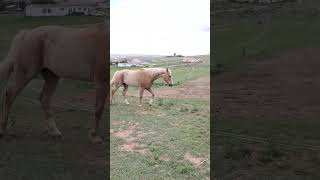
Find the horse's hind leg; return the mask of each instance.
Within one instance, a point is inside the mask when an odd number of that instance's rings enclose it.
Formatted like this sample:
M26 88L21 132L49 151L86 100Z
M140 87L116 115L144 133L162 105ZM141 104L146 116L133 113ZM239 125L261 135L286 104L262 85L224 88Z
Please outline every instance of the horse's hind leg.
M152 97L149 102L149 103L151 106L154 98L154 94L151 88L146 89L151 93Z
M12 105L16 97L21 91L25 86L32 78L27 78L25 74L18 72L13 72L11 77L6 88L5 93L2 104L2 112L3 112L0 124L0 136L4 134L7 128L7 124L10 110L11 110Z
M127 84L123 84L124 88L122 93L124 97L126 104L130 105L129 104L129 103L127 99L126 94L128 90L128 85Z
M111 87L112 89L110 101L110 104L112 104L113 99L114 95L118 89L121 85L119 85L116 83Z
M40 101L45 115L46 125L46 130L49 135L54 136L61 136L61 132L59 130L56 126L56 124L53 118L52 112L50 107L51 105L51 100L54 93L56 89L57 85L59 81L59 77L57 76L53 73L48 70L48 71L41 72L45 81L40 97Z
M104 110L104 109L107 96L106 90L107 90L106 84L108 83L101 81L102 82L98 81L100 82L96 82L96 102L95 109L96 107L95 115L95 119L92 123L91 128L89 131L89 136L90 140L93 144L102 143L102 139L98 134L100 123Z
M142 105L142 101L143 93L145 89L141 87L140 88L140 97L139 104L140 108Z

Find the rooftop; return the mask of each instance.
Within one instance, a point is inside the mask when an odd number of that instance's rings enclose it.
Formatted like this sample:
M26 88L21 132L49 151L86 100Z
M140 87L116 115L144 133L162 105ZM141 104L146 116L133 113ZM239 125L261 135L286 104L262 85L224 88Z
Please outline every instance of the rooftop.
M76 7L74 6L79 7L84 7L93 6L97 6L97 4L95 3L58 3L54 4L31 4L27 6L32 7Z

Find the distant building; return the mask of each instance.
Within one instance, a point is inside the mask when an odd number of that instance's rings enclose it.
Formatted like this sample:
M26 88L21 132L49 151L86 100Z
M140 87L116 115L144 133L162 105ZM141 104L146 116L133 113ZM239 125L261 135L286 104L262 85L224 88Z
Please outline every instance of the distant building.
M134 67L134 65L129 63L118 63L117 66L120 67Z
M185 63L197 63L202 62L202 60L198 58L198 59L194 57L185 57L181 60Z
M255 3L264 4L273 3L285 1L286 0L233 0L234 2L247 3Z
M59 16L80 15L95 15L96 4L92 3L60 3L56 4L31 4L25 7L25 15L28 16Z

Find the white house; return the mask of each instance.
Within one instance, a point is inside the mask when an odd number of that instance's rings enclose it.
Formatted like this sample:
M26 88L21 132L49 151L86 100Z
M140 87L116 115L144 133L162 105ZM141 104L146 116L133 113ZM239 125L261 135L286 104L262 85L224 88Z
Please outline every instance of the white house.
M118 63L118 65L116 66L121 67L132 67L133 65L129 63Z
M202 60L198 58L198 59L194 57L185 57L181 60L185 63L198 63L202 62Z
M25 15L28 16L59 16L78 15L92 15L92 13L95 9L95 4L89 3L86 4L82 3L60 3L56 4L31 4L25 7Z

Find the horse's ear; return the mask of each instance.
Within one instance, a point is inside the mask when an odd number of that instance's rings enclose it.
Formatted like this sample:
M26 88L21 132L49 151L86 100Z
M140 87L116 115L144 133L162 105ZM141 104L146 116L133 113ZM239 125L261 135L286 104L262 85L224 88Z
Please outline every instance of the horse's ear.
M167 68L166 67L166 71L169 72L169 69Z

